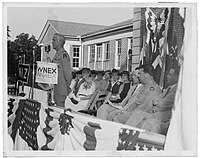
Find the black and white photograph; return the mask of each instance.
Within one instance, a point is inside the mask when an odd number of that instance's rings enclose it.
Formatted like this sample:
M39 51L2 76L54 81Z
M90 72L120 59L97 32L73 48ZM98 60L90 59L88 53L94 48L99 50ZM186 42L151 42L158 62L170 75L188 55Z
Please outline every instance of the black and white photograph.
M3 47L2 51L3 57L3 103L3 157L10 157L75 157L100 157L177 156L197 156L198 133L197 82L197 47L197 21L197 3L113 3L40 3L4 2L2 7L3 11Z

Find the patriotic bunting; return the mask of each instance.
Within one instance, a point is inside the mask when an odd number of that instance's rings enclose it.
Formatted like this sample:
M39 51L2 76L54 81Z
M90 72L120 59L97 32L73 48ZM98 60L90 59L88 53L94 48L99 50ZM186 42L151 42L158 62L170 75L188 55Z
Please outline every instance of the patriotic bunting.
M17 111L14 123L17 123L11 125L13 129L11 135L15 141L15 150L64 150L66 151L81 150L85 151L90 150L130 150L134 151L139 150L163 150L163 144L161 145L151 141L146 141L140 138L140 134L144 132L144 130L113 122L104 120L101 120L94 117L76 112L70 112L70 110L65 110L55 107L50 107L45 103L38 104L31 101L27 105L27 100L22 99L17 101L20 105L16 111ZM25 107L30 104L29 108Z

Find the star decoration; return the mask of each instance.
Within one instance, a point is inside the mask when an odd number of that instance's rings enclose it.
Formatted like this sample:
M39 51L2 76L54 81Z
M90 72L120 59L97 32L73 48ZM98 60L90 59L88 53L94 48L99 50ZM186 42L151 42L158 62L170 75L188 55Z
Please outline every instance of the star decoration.
M118 132L123 133L123 129L119 129L121 130Z
M143 148L145 152L146 151L148 150L148 149L145 144Z
M140 145L139 147L138 142L135 147L137 152L138 150L139 152Z
M154 149L154 145L151 149L153 151L158 151L155 147Z
M127 129L126 132L128 135L130 132L130 130Z

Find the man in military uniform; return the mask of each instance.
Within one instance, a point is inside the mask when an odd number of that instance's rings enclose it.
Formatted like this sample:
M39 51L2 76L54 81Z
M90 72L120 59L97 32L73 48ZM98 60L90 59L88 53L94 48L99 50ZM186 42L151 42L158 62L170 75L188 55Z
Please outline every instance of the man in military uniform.
M72 78L72 73L70 61L70 58L68 54L65 50L64 48L65 40L64 36L61 35L56 33L53 37L52 42L53 49L57 50L56 51L56 53L53 58L52 62L58 64L58 82L55 86L54 84L54 100L57 106L65 107L65 100L67 96L71 91L70 85Z
M145 129L146 130L153 132L161 133L162 134L166 134L172 114L172 108L174 107L174 103L177 86L178 79L179 77L179 73L180 69L178 68L173 68L175 69L170 69L170 70L167 76L167 80L168 88L161 94L160 95L153 98L152 107L151 111L147 112L140 110L134 110L133 114L131 116L127 121L126 124L132 126Z
M159 95L157 94L161 94L161 90L160 88L154 80L153 78L154 74L154 68L150 65L142 65L142 66L137 68L139 71L139 78L140 82L144 85L139 89L139 92L134 95L133 94L132 103L130 104L128 104L124 106L122 110L117 110L112 112L108 115L108 119L113 121L125 124L128 119L131 115L135 109L140 109L144 111L147 111L151 110L152 106L152 99L153 97Z

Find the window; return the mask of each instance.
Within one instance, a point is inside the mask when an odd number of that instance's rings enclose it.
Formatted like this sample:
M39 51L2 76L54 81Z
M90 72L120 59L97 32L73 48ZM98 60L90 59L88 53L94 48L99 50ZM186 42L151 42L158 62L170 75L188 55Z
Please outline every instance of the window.
M121 59L120 61L121 55L121 47L122 43L121 40L117 40L117 52L118 60L118 64L117 64L119 68L121 65Z
M104 58L105 60L109 60L110 56L110 43L108 42L106 43L105 44L105 54Z
M132 49L133 45L133 38L129 38L130 40L130 49Z
M80 50L80 46L73 46L73 61L72 59L73 64L73 68L79 68L79 64Z
M97 61L101 61L102 59L102 44L98 44L97 47Z
M95 59L95 45L91 45L90 48L90 61L94 61Z

